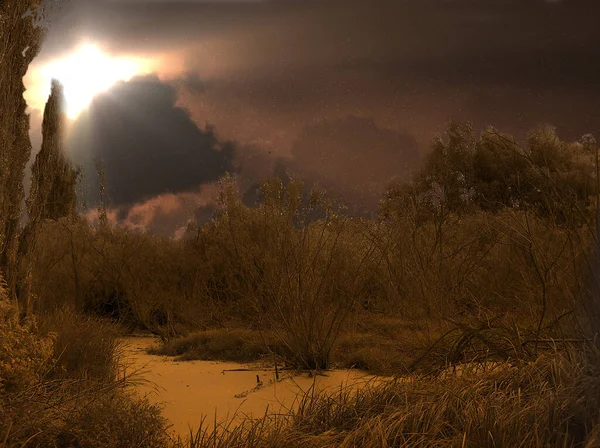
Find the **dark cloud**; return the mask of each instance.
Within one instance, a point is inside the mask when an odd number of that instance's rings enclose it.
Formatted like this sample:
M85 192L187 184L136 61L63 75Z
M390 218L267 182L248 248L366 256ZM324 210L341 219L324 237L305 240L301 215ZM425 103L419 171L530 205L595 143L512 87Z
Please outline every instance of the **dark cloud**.
M93 158L101 159L105 167L110 196L115 205L133 204L167 192L176 193L195 189L200 185L215 181L227 171L231 171L235 147L230 143L221 144L213 133L199 130L186 111L175 106L176 92L173 87L160 81L154 76L136 77L129 82L121 82L104 94L98 96L86 112L81 115L74 124L69 139L69 150L76 162L86 166L90 175Z
M482 75L484 82L490 73L499 79L502 72L510 81L515 76L512 63L541 78L556 76L538 61L554 61L569 72L587 76L569 61L583 61L589 56L586 65L599 63L592 57L598 54L597 42L600 34L594 20L600 8L597 2L565 2L559 5L549 5L541 1L426 1L378 0L259 2L164 2L80 1L73 3L54 19L44 52L52 52L68 43L75 44L75 37L97 38L115 51L159 51L195 47L189 54L189 65L202 72L209 64L206 55L218 65L237 69L235 74L260 75L270 73L273 78L299 68L369 70L432 77L435 73L440 80L457 75L467 84ZM474 78L463 76L465 72Z
M566 2L559 5L548 5L541 1L505 2L491 1L395 2L308 2L304 9L283 14L270 22L257 13L247 26L231 29L228 34L189 51L190 66L208 82L206 91L186 102L190 108L210 117L220 129L239 140L268 140L288 149L304 125L316 119L335 119L351 114L371 116L391 127L394 121L404 123L418 139L422 148L448 119L459 117L477 122L481 116L522 114L522 121L507 123L506 131L521 135L539 122L552 122L570 138L600 127L598 120L590 122L586 104L598 104L600 100L600 31L595 24L593 10L600 14L600 3ZM488 98L494 96L501 91L504 98L484 107ZM558 93L564 97L560 107L552 102ZM523 97L535 99L535 108L525 101Z
M242 34L265 25L269 21L284 18L292 11L312 8L311 2L293 2L282 6L269 2L223 1L159 1L67 0L60 0L60 7L52 8L49 30L40 58L45 59L70 50L82 39L102 42L106 49L116 53L169 51L200 40L224 36L232 37L236 42L242 42Z

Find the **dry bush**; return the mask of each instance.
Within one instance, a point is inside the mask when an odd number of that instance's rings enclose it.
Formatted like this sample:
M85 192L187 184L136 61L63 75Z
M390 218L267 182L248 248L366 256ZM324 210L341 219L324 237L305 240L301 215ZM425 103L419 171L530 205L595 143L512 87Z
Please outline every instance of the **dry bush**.
M144 448L167 448L170 444L170 437L167 432L168 424L161 414L161 407L137 396L133 393L120 391L98 394L93 397L93 402L81 403L65 423L64 428L56 437L59 443L67 446L125 448L133 447Z
M284 185L274 180L264 183L262 203L255 209L250 209L241 204L232 185L226 185L224 191L224 213L204 231L201 244L210 245L220 254L217 259L220 270L213 273L214 285L219 288L216 292L240 304L240 308L249 311L254 323L285 348L285 356L289 362L303 368L323 368L328 365L332 347L361 293L365 261L374 252L371 247L356 246L344 235L348 219L337 214L314 193L309 196L305 195L301 184L294 182ZM319 212L320 206L326 217L311 224L307 218L310 214Z
M111 383L77 380L41 380L29 387L8 395L3 395L0 405L0 433L4 439L4 447L34 446L38 447L73 446L106 448L123 447L167 447L169 439L167 432L168 424L160 414L161 408L126 391L125 382Z
M107 381L116 380L119 372L119 367L123 353L122 344L118 338L119 329L112 324L95 317L79 315L67 307L46 315L40 316L38 332L43 335L49 334L54 335L53 369L46 375L53 378L65 377L70 378L82 378Z
M24 323L20 323L17 309L9 303L8 294L2 274L0 272L0 338L1 342L0 347L0 393L10 393L27 387L34 383L43 372L45 366L51 357L53 341L51 337L40 338L35 335L35 322L31 321Z
M56 222L45 222L39 232L39 242L33 254L33 289L35 300L34 309L38 312L48 312L68 305L78 312L84 312L108 318L132 329L138 327L150 330L166 338L186 330L180 326L199 327L205 318L205 309L196 292L202 289L197 285L201 278L197 278L198 267L191 253L182 245L168 239L138 232L114 228L95 229L85 222L70 222L60 220Z
M74 307L77 311L82 311L85 305L87 287L94 282L94 273L92 269L92 262L94 255L92 249L93 233L91 228L85 220L73 221L69 219L62 219L57 221L46 220L40 223L37 236L37 243L32 253L28 255L32 269L32 304L34 312L38 313L51 311L62 308L67 305Z
M438 229L433 223L418 223L409 215L390 223L388 227L373 234L385 252L384 261L379 268L380 284L387 284L388 288L381 288L379 308L387 314L410 320L424 319L442 330L427 341L418 358L429 366L491 358L501 360L536 357L537 340L582 338L585 322L581 312L587 279L582 275L585 260L590 258L594 241L585 227L567 227L540 217L528 211L504 210L493 214L480 212L462 216L450 214Z

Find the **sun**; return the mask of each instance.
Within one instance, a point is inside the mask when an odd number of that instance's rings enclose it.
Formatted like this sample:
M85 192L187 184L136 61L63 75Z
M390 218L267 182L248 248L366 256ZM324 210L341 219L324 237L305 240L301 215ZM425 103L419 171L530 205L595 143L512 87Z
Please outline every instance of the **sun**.
M59 59L55 60L40 68L39 74L44 85L50 86L52 79L57 79L64 87L66 114L71 119L75 119L90 103L97 94L104 92L119 81L128 81L134 76L151 72L151 67L147 60L127 57L117 58L106 55L96 44L85 44L80 46L72 53Z

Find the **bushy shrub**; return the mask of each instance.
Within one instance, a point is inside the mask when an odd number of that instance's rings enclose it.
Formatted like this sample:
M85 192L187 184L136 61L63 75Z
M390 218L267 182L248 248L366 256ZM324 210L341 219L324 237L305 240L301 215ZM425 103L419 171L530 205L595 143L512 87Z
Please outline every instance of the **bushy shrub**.
M45 373L44 368L52 356L53 340L52 335L42 338L38 337L35 332L35 322L31 321L21 324L18 317L18 312L8 301L8 296L5 291L3 278L0 273L0 393L9 392L22 389L34 383Z
M118 338L118 330L115 325L95 317L78 314L68 307L39 317L39 333L43 335L50 334L55 334L53 352L54 361L51 371L47 374L52 377L83 378L110 381L116 379L122 359L122 344Z

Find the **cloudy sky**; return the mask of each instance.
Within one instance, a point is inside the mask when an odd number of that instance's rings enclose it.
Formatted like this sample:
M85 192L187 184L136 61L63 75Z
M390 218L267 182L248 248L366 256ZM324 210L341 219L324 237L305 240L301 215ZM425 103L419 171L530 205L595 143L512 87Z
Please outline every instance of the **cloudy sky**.
M429 148L429 143L450 119L472 120L478 129L488 125L522 136L534 126L545 123L554 125L562 138L571 140L600 129L600 29L597 24L600 8L597 1L501 0L281 0L249 1L70 0L52 14L48 37L26 80L32 116L32 137L35 146L50 76L62 77L73 117L69 151L78 162L89 166L92 156L104 159L113 203L121 220L169 233L210 204L219 178L227 171L239 173L243 190L277 169L284 169L329 189L363 210L373 210L386 181L407 178ZM77 58L84 43L105 55ZM75 79L64 73L79 73Z

